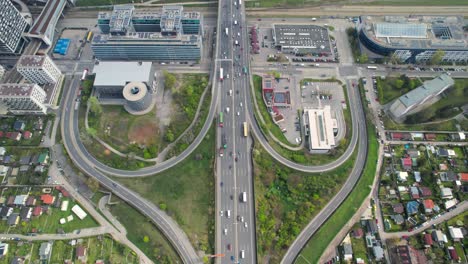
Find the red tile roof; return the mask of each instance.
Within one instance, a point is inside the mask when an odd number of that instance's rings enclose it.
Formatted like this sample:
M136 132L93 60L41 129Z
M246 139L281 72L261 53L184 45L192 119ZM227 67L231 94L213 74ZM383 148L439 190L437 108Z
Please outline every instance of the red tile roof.
M424 237L424 241L426 245L432 245L433 243L432 237L431 234L425 234Z
M393 139L401 139L402 138L402 134L400 133L391 133L392 140Z
M393 210L395 213L399 213L400 214L404 212L404 206L400 203L392 205Z
M460 173L459 176L460 176L460 180L466 182L468 181L468 173Z
M458 255L455 249L453 248L449 248L451 249L448 249L450 256L451 259L456 261L460 260L459 259Z
M407 157L409 158L402 158L402 165L405 166L412 166L412 162L411 158Z
M33 213L32 211L33 216L38 216L42 214L42 210L41 206L37 206L33 209Z
M436 134L430 133L426 133L425 135L425 139L428 140L435 140L436 138Z
M434 204L433 200L429 199L425 199L427 200L424 200L424 205L425 209L432 209L434 208Z
M54 201L55 197L49 194L42 194L40 198L43 203L46 204L52 204Z
M422 196L425 197L431 196L432 194L432 192L430 188L426 187L420 187L420 191Z
M23 134L24 138L26 139L30 139L32 137L32 133L29 131L25 131Z

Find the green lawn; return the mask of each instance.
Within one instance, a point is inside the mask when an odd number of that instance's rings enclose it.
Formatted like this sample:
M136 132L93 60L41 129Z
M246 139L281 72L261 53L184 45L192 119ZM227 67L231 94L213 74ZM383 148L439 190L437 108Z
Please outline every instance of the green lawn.
M368 124L367 128L368 138L368 155L364 170L359 180L354 189L340 206L334 213L311 238L301 252L302 258L297 259L296 263L317 263L321 255L328 245L339 231L353 215L355 212L361 205L370 192L370 187L373 182L376 170L378 147L378 143L376 139L376 133L372 124ZM366 105L363 106L367 109ZM308 262L304 261L305 258Z
M409 78L404 75L397 77L385 77L387 78L378 77L376 78L377 84L376 86L378 93L379 100L381 104L386 104L406 93L422 84L422 82L416 78Z
M393 5L398 6L396 5L407 6L442 6L463 5L461 6L467 5L466 1L458 0L446 0L442 1L436 0L412 0L408 1L402 0L378 0L376 1L366 2L366 5Z
M181 263L181 261L169 242L168 242L164 236L156 227L153 223L135 209L122 201L118 199L118 203L110 207L112 213L126 229L128 239L133 243L151 259L156 263ZM148 236L148 242L144 241L144 236Z
M358 239L351 236L351 240L353 252L354 256L352 257L355 259L360 258L364 260L364 261L368 261L367 256L366 244L364 238L362 238ZM353 230L360 227L360 224L358 223L354 225L352 230Z
M3 133L10 132L14 132L13 125L15 121L24 121L25 125L24 131L29 131L33 133L30 139L26 139L23 137L18 141L6 138L4 134L0 141L0 145L5 147L6 146L38 146L41 142L43 135L43 131L45 128L48 121L55 118L51 115L45 115L47 116L40 117L43 123L43 130L35 130L34 127L39 117L26 116L12 117L0 117L0 129Z
M196 249L200 249L209 252L213 252L214 204L214 194L213 161L215 153L215 129L212 128L197 149L186 159L173 168L167 170L162 173L147 177L141 178L123 179L121 178L115 179L137 192L152 202L157 205L167 206L167 213L174 218L186 233Z
M78 244L87 248L87 263L95 263L96 260L103 260L107 263L130 264L134 264L138 263L138 259L129 248L115 241L111 237L105 236L100 236L98 237L85 238ZM41 242L25 242L21 244L14 242L9 242L9 248L7 256L0 259L0 264L9 264L15 256L26 256L30 254L25 263L34 263L34 261L38 259L39 251ZM79 263L76 254L76 246L72 246L69 240L59 240L53 242L53 246L50 263L64 263L66 259L77 261L74 263Z
M381 119L384 121L385 129L388 130L400 130L419 131L423 130L436 131L458 131L456 124L459 123L455 120L451 120L430 124L416 124L410 125L406 124L402 124L394 122L390 117L386 116L385 116Z

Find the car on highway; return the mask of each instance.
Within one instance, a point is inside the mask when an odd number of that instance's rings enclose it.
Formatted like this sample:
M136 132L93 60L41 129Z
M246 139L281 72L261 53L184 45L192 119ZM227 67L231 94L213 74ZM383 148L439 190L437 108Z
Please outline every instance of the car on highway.
M239 105L241 108L243 106L242 102L240 102Z
M237 112L237 116L240 116L240 112Z
M231 251L231 244L227 244L227 250L230 251Z
M224 215L224 211L222 210L220 210L220 216L222 217Z
M248 226L247 222L244 222L244 227L247 228L248 228Z
M226 234L227 236L227 231L228 231L226 227L223 232L225 236Z

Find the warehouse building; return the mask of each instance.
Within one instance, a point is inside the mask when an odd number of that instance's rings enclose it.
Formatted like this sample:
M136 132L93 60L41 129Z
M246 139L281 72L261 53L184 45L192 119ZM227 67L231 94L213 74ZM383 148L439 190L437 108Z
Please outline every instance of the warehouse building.
M432 80L426 81L420 86L403 95L394 101L390 106L389 111L392 117L397 121L403 121L409 114L413 114L429 106L434 103L440 98L436 97L439 95L450 87L454 85L454 81L451 77L446 74L443 74Z
M299 56L304 56L308 55L317 56L332 56L332 51L330 41L327 29L323 27L314 25L291 25L277 24L273 26L273 39L276 47L284 53L290 53Z
M98 25L101 30L102 34L96 34L92 42L92 48L97 58L105 60L128 60L151 61L163 60L164 61L195 61L201 58L202 44L202 17L200 13L196 12L183 12L183 6L164 6L161 13L149 13L145 11L138 11L131 5L123 5L119 6L115 6L112 13L106 12L100 12L98 16Z
M322 108L305 108L304 111L303 117L305 128L305 133L308 138L310 153L322 153L327 152L332 149L335 145L334 131L337 131L336 123L337 125L336 119L333 119L331 115L331 108L328 104Z
M153 94L157 91L156 82L154 82L155 74L151 62L122 62L106 61L94 66L93 73L96 75L94 85L98 99L102 104L119 105L123 105L130 113L134 113L144 111L153 106L152 102Z
M361 43L367 49L373 53L370 57L394 56L403 62L423 62L430 61L436 51L440 50L444 52L442 59L443 62L468 62L468 42L467 36L464 32L464 21L463 17L441 17L421 16L417 17L389 16L380 17L372 16L361 16L358 23L359 39Z

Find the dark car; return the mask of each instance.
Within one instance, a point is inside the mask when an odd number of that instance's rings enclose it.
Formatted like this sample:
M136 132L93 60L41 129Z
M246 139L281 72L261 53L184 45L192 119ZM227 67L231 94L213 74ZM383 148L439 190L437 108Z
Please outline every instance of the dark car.
M231 244L227 244L227 250L230 251L231 249ZM233 257L233 256L232 255L232 257Z

